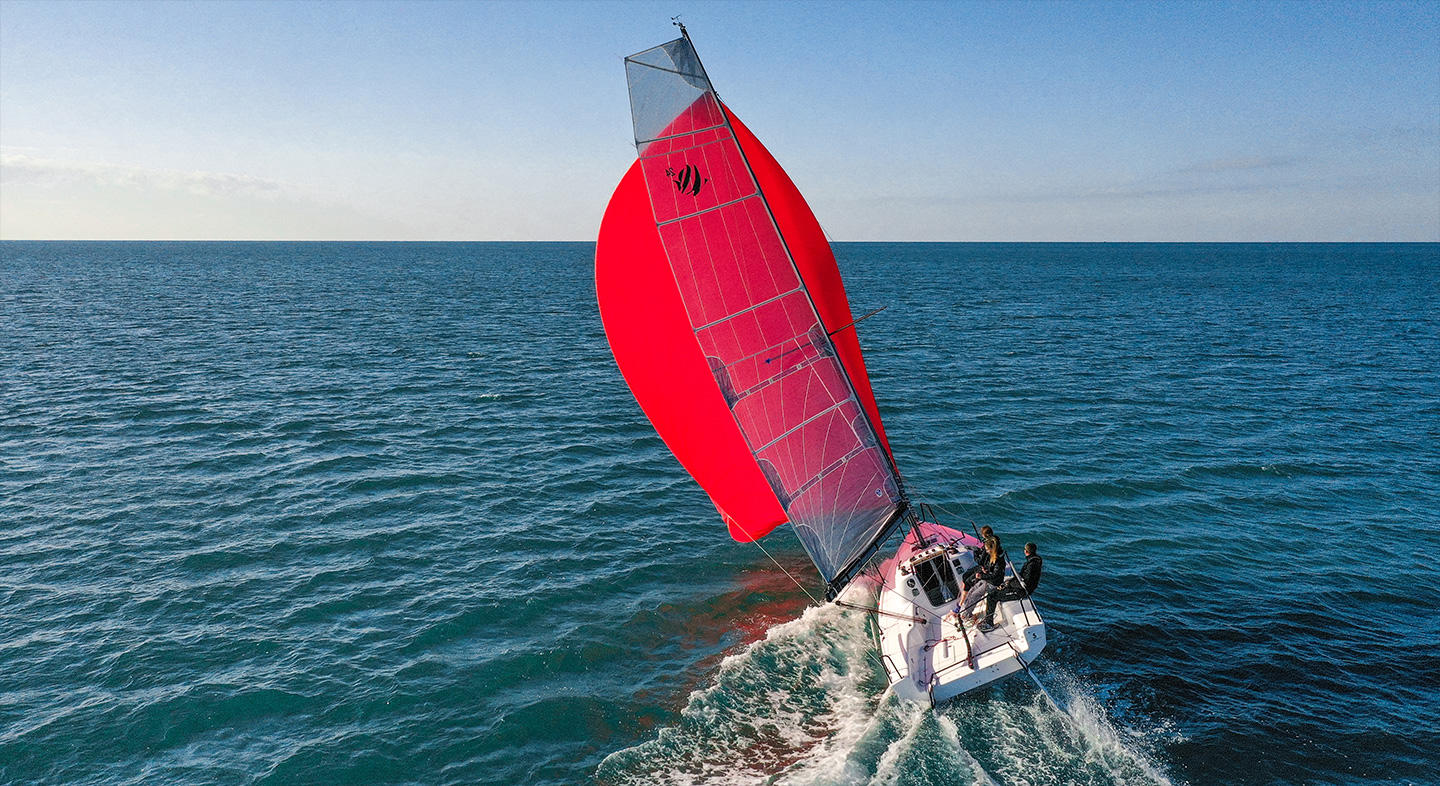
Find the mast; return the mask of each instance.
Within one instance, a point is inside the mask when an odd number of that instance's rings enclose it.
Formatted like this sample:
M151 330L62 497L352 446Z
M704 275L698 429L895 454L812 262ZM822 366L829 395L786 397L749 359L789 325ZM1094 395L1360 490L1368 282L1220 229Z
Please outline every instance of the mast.
M834 595L913 510L886 439L856 333L848 332L856 324L832 248L808 204L773 156L718 97L683 25L680 37L625 58L638 158L619 185L602 222L596 258L597 299L616 361L639 402L669 448L710 496L737 541L753 541L789 521Z
M879 546L894 530L898 523L910 513L911 504L902 478L891 452L879 438L880 430L872 419L844 363L837 363L852 397L857 403L871 436L884 456L899 497L897 508L857 556L842 567L835 577L827 582L826 598L833 599L849 583L858 567L868 560ZM679 30L694 55L697 64L717 102L721 104L721 113L726 128L737 140L737 148L748 173L756 185L756 191L798 279L805 281L794 261L794 256L775 216L767 196L742 145L740 145L728 112L716 90L684 24L676 17L671 21ZM819 324L824 328L824 321L808 288L802 287L807 301ZM824 341L829 350L838 360L839 354L833 340L832 331L824 330ZM833 332L853 327L857 319Z

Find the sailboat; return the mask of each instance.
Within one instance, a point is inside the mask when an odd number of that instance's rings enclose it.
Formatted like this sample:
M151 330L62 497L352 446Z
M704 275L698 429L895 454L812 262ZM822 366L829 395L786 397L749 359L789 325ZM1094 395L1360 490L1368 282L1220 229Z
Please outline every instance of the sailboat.
M625 58L637 159L621 179L602 219L596 250L596 291L604 329L621 373L660 437L709 496L734 540L754 543L788 522L825 583L825 599L870 613L890 688L900 698L934 705L1028 667L1045 646L1045 624L1029 596L999 604L993 629L956 613L965 572L974 566L981 540L974 534L938 523L931 507L911 500L883 427L835 256L818 222L792 181L764 146L717 95L682 23L679 38ZM888 557L881 549L899 536L899 546Z

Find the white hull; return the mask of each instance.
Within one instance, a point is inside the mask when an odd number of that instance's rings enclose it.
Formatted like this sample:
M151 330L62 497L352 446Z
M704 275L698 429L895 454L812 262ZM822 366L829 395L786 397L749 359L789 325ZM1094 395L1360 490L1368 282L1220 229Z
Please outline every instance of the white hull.
M983 633L972 623L961 623L952 613L957 606L958 576L974 563L968 548L979 544L975 538L945 527L928 523L920 525L922 540L912 531L893 558L880 569L884 584L879 590L877 617L881 655L891 689L899 698L936 705L1021 670L1039 656L1046 643L1045 625L1031 599L1008 601L997 604L993 630ZM977 595L984 583L975 586L966 600L969 607L983 615L985 601ZM936 566L936 556L948 562L953 575L936 576L920 563Z

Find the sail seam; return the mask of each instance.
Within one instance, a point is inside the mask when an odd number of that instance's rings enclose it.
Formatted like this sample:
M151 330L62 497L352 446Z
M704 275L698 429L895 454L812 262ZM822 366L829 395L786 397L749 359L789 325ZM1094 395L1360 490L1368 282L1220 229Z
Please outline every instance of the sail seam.
M721 366L727 372L740 364L759 356L776 350L785 344L797 340L799 336L796 336L751 354L734 360ZM817 352L817 354L800 360L793 366L786 369L779 376L770 378L775 379L794 370L811 365L829 356ZM802 348L806 345L798 345L792 350L786 350L782 355ZM764 383L761 384L746 390L753 390L762 387Z
M624 59L628 63L643 67L649 68L686 77L704 80L706 84L710 84L707 76L700 74L692 74L673 69L666 68L638 61L628 57ZM709 90L713 93L713 87Z
M663 141L700 133L725 127L724 123L714 125L674 134L662 136L641 140L637 140L636 144L648 144L659 141ZM667 153L680 152L707 144L723 140L713 140L710 142L701 143L687 148L682 148L675 150L667 151Z
M798 498L825 477L847 463L851 459L869 449L864 443L859 443L857 447L820 471L808 481L791 493L793 499Z
M663 49L686 39L683 35L682 37L671 40L651 47L622 58L627 62L639 57L658 50ZM644 64L637 61L637 64L645 65Z
M755 395L777 384L781 381L801 371L819 364L828 357L820 355L805 360L784 370L778 374L735 394L735 404L731 405L732 411L739 402Z
M657 222L657 226L661 227L721 209L756 197L758 192L751 194L704 209L693 213L659 222Z
M815 420L837 409L843 404L850 403L849 397L840 400L823 410L810 417L769 441L764 446L757 448L752 451L758 458L759 454ZM861 442L862 447L865 445Z
M720 137L692 144L685 147L671 148L655 153L643 152L637 152L637 157L641 160L645 161L666 156L670 156L691 151L710 146L723 144L727 141L733 141L733 137ZM714 130L719 127L710 127L665 138L670 139L680 136L697 135L708 130ZM639 145L650 145L654 140L649 142L637 142L637 151Z
M706 330L784 298L799 291L799 287L783 292L768 299L703 325L693 328L695 332ZM744 358L736 359L737 363L780 345L776 344ZM742 200L752 197L746 197Z

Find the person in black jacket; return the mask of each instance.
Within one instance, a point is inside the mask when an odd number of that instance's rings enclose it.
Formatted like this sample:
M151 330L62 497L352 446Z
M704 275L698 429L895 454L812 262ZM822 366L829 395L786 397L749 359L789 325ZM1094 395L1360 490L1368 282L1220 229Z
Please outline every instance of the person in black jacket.
M978 557L976 565L965 572L962 577L963 589L954 611L958 623L962 614L973 623L979 614L972 609L979 603L980 595L1000 587L1004 580L1008 558L999 540L988 526L981 529L984 536L984 550ZM973 599L971 596L975 586L984 583Z
M980 532L983 538L981 546L973 550L975 561L974 566L964 572L962 576L962 587L967 591L979 580L983 579L988 568L992 567L993 559L991 555L998 551L1002 556L1000 562L1004 562L1003 556L1004 552L997 536L995 536L991 527L987 525L981 528Z
M991 591L986 597L986 610L984 619L979 628L982 632L994 629L993 616L999 602L1026 598L1032 595L1038 588L1044 560L1038 554L1036 544L1028 541L1024 548L1026 560L1021 570L1018 585L1013 579L1006 582L995 591Z

